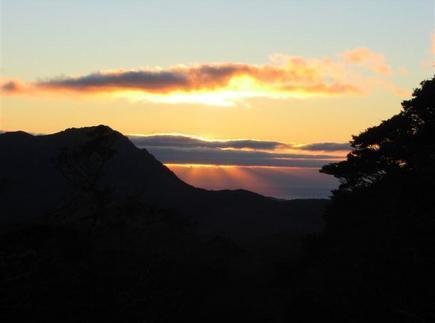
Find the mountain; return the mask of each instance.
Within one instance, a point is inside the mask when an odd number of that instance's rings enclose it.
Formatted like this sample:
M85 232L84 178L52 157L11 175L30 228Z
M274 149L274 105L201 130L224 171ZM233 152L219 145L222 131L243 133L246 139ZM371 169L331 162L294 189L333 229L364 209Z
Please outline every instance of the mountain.
M242 190L209 191L189 186L146 151L135 146L125 136L105 126L69 129L55 134L36 136L23 132L0 133L0 321L11 322L24 314L32 317L31 322L208 322L269 322L283 312L283 298L293 286L288 285L287 271L296 271L295 260L302 258L301 246L308 234L318 233L322 227L321 215L328 200L278 200Z
M71 219L87 213L99 214L99 220L104 219L114 208L118 208L133 200L139 200L150 208L163 209L191 219L201 233L225 236L238 240L271 234L280 234L287 233L302 234L318 232L322 227L321 216L326 200L279 200L242 190L232 190L212 191L196 188L185 183L144 149L139 149L130 142L128 138L106 126L101 125L96 127L74 128L50 135L33 135L19 131L0 134L0 202L2 209L0 221L3 225L37 221L44 217L69 210Z

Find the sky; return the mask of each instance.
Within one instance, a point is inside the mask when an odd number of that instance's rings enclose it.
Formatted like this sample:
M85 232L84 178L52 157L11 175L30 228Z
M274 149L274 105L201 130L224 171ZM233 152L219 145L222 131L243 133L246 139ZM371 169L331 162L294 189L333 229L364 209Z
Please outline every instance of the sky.
M24 130L33 133L53 133L67 128L105 124L131 137L138 147L147 149L183 179L194 185L211 189L245 188L264 194L282 198L326 197L338 183L328 176L317 173L320 166L343 158L349 149L347 144L352 136L399 112L401 103L421 81L433 75L435 44L433 0L386 0L346 1L342 0L230 1L108 1L1 0L1 20L0 129L4 131Z

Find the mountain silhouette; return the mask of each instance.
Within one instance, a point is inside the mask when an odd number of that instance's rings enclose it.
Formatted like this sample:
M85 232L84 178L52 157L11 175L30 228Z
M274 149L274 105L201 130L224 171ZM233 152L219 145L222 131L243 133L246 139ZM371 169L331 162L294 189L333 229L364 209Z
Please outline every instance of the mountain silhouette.
M221 322L225 320L240 322L266 322L281 311L282 295L277 280L290 264L301 256L303 240L310 234L317 233L322 229L321 215L328 200L280 200L241 190L210 191L188 185L145 150L137 148L128 138L106 126L70 129L52 135L33 135L23 132L0 133L0 316L0 320L9 322L24 313L30 314L33 322L188 322Z
M191 219L201 233L225 236L240 241L259 236L286 233L303 234L319 232L323 227L321 215L327 200L279 200L243 190L229 190L213 191L196 188L183 182L170 170L144 149L140 149L130 142L128 138L106 126L101 125L96 127L74 128L50 135L33 135L20 131L0 134L0 202L3 210L0 221L3 225L31 222L58 213L60 209L65 218L65 209L73 210L70 219L63 219L69 221L92 212L97 222L109 216L109 210L124 204L132 199L139 200L153 208L166 210Z

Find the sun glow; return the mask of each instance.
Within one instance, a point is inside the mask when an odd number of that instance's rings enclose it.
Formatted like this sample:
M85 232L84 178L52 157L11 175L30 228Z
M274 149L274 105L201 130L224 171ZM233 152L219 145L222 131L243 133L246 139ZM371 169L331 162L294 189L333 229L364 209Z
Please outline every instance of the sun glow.
M179 177L186 182L194 186L212 190L223 189L244 189L256 192L264 195L285 198L297 198L305 190L310 188L315 189L323 188L327 191L337 186L335 179L323 174L319 173L317 168L297 167L244 166L212 165L186 164L164 164L169 168Z
M285 168L290 169L303 169L300 167L296 167L268 166L262 166L264 165L258 166L249 166L237 165L209 164L205 164L181 163L183 164L177 163L165 163L165 166L172 169L172 168L176 169L177 168L204 168L213 169L217 168L232 169L268 169L277 170Z
M244 167L228 165L221 165L181 164L165 164L168 167L184 180L192 185L208 189L241 188L256 190L257 187L262 181L254 176L249 172L249 167Z
M113 92L111 95L118 98L124 98L134 103L147 101L156 103L177 104L181 103L194 104L198 104L223 107L232 107L246 102L245 99L265 97L275 99L298 98L300 99L312 97L318 94L295 90L291 92L285 91L271 85L266 85L249 76L238 76L232 78L225 87L213 88L205 90L180 91L178 90L165 93L152 93L139 90L121 90Z

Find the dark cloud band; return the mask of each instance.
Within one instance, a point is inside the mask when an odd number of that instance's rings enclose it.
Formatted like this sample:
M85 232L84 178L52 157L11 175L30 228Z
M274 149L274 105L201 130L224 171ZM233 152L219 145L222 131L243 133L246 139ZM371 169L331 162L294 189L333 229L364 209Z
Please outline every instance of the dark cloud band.
M219 65L204 65L189 67L176 67L163 70L136 70L128 71L100 72L90 74L78 77L61 77L38 82L36 83L38 87L53 89L63 89L79 91L92 91L128 89L154 93L164 93L174 91L185 91L212 89L219 87L225 86L232 77L236 75L255 75L255 69L247 65L239 64L223 64Z
M349 151L351 148L349 143L335 143L331 142L315 143L304 145L297 145L287 144L276 141L269 141L245 139L229 140L204 140L199 138L183 135L157 134L159 135L139 136L130 136L130 138L137 146L145 148L152 147L173 147L178 148L182 147L193 148L223 148L262 150L274 150L284 148L291 148L296 150L315 151L328 151L332 152L337 151Z
M360 93L359 87L339 79L335 79L326 73L326 68L330 68L331 64L327 61L308 60L298 57L287 57L286 62L280 65L269 64L259 65L234 63L202 64L188 66L184 65L160 69L154 69L122 70L97 72L75 77L71 76L64 76L47 79L24 85L17 81L9 81L0 87L5 94L16 94L28 92L36 92L40 90L51 91L68 91L90 93L127 91L132 90L155 95L174 93L192 94L192 92L210 92L227 89L229 86L233 92L238 92L242 95L253 96L287 96L291 94L324 95L351 94ZM240 83L236 86L231 82L236 78L249 78L248 84ZM254 87L250 87L250 83L256 83ZM251 94L243 94L246 90ZM335 68L340 68L338 64Z
M163 135L141 136L130 136L130 140L138 147L147 149L160 160L165 163L182 164L201 164L224 165L253 166L290 167L320 167L341 157L336 155L297 153L299 152L290 153L282 152L282 149L291 148L294 150L294 146L274 141L244 140L210 141L192 137L180 135ZM324 148L319 150L325 150L328 148L333 151L332 146L326 147L321 146L317 147L312 147L306 150L316 150L316 148Z
M288 147L288 145L274 141L265 141L244 139L240 140L231 140L221 141L223 140L210 141L192 137L179 135L154 135L152 136L130 136L130 138L137 146L146 148L151 147L178 147L201 148L223 148L246 149L271 150Z
M287 154L271 153L255 151L231 150L225 150L214 148L198 148L194 149L165 147L148 147L147 150L153 154L157 159L165 163L182 164L196 164L219 165L252 166L287 167L320 167L332 161L330 158L334 156L319 155Z
M302 150L313 151L350 151L351 147L349 143L312 143L314 144L310 144L298 147L298 148Z

